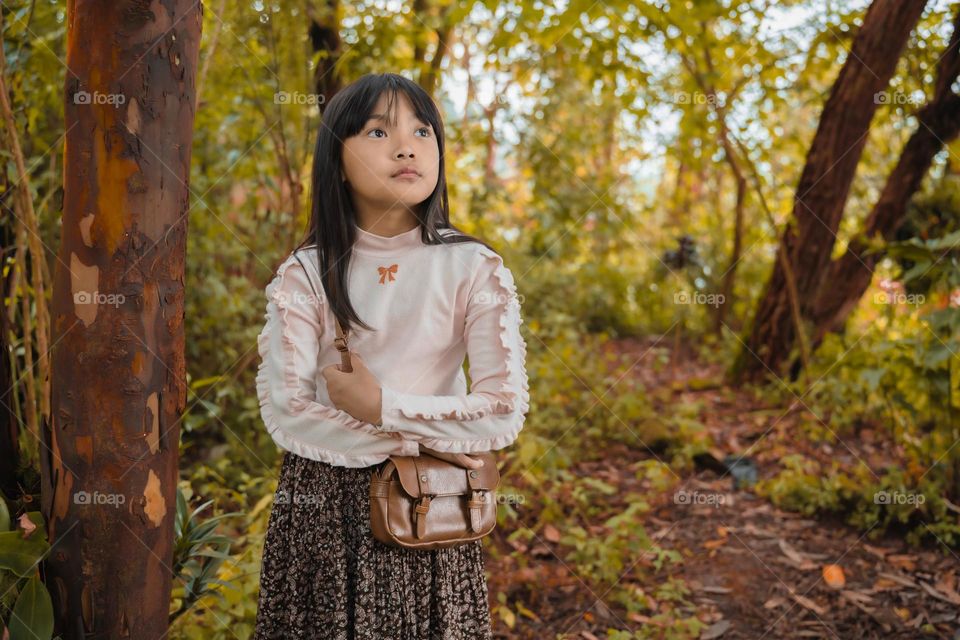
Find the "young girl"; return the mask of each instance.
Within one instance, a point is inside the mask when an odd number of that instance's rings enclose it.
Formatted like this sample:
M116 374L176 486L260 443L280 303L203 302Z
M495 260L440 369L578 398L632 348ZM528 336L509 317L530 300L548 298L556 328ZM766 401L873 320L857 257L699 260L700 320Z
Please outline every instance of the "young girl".
M371 537L368 493L371 469L392 455L415 456L424 451L470 468L483 463L467 454L500 449L513 443L523 425L529 399L519 301L511 272L490 246L450 225L444 165L444 130L436 104L418 85L396 74L367 75L340 91L327 105L314 153L312 221L306 239L280 266L266 290L266 322L258 340L261 362L256 381L262 417L274 441L285 450L277 492L265 539L255 640L472 640L492 638L481 540L444 549L415 550L385 545ZM353 372L340 371L334 319L348 332ZM469 358L470 392L463 371L464 357Z

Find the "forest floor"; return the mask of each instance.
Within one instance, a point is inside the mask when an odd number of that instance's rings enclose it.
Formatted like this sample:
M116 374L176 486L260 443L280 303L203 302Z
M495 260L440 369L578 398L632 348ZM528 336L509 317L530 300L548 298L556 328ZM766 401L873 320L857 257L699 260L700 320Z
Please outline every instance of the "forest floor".
M679 485L646 498L652 507L639 520L653 542L682 555L682 562L655 569L649 557L639 557L619 578L652 604L651 618L622 608L577 575L572 561L565 560L557 529L534 518L522 524L537 527L535 544L519 549L532 559L521 569L508 552L519 547L499 531L493 540L500 552L488 566L491 593L505 592L511 610L520 612L511 629L496 615L494 625L496 638L543 640L607 638L606 628L645 630L643 637L688 637L654 630L658 603L650 596L669 579L681 579L689 591L684 598L695 607L695 615L708 626L699 638L747 639L816 638L960 638L960 558L943 544L916 549L892 532L875 539L835 518L812 518L781 510L747 488L736 489L731 476L710 468L709 459L720 461L728 454L747 455L755 462L759 478L769 478L779 470L778 460L787 453L800 452L812 458L881 468L890 449L867 427L831 446L795 437L812 420L819 424L801 397L786 406L769 406L749 392L723 385L721 368L684 355L657 373L641 359L630 373L639 377L658 410L669 411L671 403L697 401L703 406L700 418L711 434L714 446L706 463L682 475ZM601 460L580 463L571 471L576 477L597 476L626 494L637 485L634 463L654 457L644 447L614 444ZM636 359L648 353L649 342L630 340L613 343L615 349ZM700 504L675 504L679 491L715 498ZM627 506L612 495L609 506L611 516Z

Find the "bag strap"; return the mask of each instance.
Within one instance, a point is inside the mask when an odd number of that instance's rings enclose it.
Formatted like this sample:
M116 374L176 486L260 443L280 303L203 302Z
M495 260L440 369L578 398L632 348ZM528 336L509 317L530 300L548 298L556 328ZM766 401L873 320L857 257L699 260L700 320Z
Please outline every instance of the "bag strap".
M335 314L334 315L335 325L337 336L334 341L335 346L341 354L341 371L348 373L353 371L352 364L349 353L348 342L348 332L345 332ZM317 300L321 299L314 285L304 264L294 251L293 255L303 268L309 284Z

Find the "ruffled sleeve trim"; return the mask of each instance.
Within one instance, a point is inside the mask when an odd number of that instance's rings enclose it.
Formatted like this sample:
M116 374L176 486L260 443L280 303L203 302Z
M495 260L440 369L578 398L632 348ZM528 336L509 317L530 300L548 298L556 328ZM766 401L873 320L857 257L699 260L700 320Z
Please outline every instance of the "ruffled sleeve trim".
M425 438L420 441L424 446L441 452L460 453L479 453L502 449L510 445L516 441L524 425L524 417L521 413L517 418L512 428L493 438L469 439L447 439Z
M386 459L389 455L419 455L419 446L417 442L381 435L365 443L356 441L363 438L359 432L375 434L376 429L346 412L305 397L296 368L297 346L291 334L288 315L292 305L309 304L316 312L319 324L326 301L321 287L314 283L315 291L307 284L304 291L291 292L282 288L288 267L300 264L292 254L278 269L277 274L265 290L268 302L276 306L277 314L271 313L268 305L264 329L258 337L258 348L261 360L256 379L256 384L261 416L270 435L280 447L302 456L339 466L354 467L376 464ZM314 444L285 428L285 423L295 431L309 428L315 436L324 419L343 427L344 436L358 449L382 448L382 453L367 454L336 450ZM268 362L270 358L270 339L277 331L280 335L282 372L284 386L290 393L283 403L272 396ZM301 257L305 264L311 264L308 260ZM282 407L279 415L275 410ZM305 270L304 277L310 277Z
M481 245L478 250L485 259L494 263L494 275L498 286L506 302L499 317L499 339L508 373L503 379L496 395L488 394L491 402L472 410L458 407L448 411L438 411L410 410L403 406L402 397L396 401L394 408L407 418L417 420L447 420L470 421L490 415L506 415L518 413L521 423L529 408L529 386L525 368L526 344L518 328L523 322L515 283L511 273L505 266L500 255ZM503 435L497 440L504 440Z
M512 273L505 267L501 256L481 245L477 251L493 270L492 282L496 284L498 300L506 300L500 306L497 341L506 373L499 375L500 384L496 387L475 391L464 397L439 396L435 398L399 393L389 388L383 387L383 421L388 430L398 430L415 435L423 445L439 451L468 453L501 449L515 441L524 424L525 416L529 410L529 385L525 367L526 344L519 329L522 324L521 307ZM436 438L431 436L453 428L452 421L459 423L454 430L468 437ZM469 438L470 431L489 435L476 438ZM472 288L470 295L474 295L476 284ZM482 273L490 274L489 270L483 268Z

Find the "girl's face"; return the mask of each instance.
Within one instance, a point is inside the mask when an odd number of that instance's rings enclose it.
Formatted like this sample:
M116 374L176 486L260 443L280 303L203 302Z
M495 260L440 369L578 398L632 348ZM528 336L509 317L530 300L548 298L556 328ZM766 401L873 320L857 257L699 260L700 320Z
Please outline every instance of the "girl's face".
M355 206L364 218L369 215L384 215L395 210L411 210L429 197L437 185L439 169L439 146L431 125L418 119L406 95L398 90L393 106L395 122L387 121L387 91L381 95L373 112L358 134L344 140L342 161L344 176ZM404 169L414 173L401 173Z

